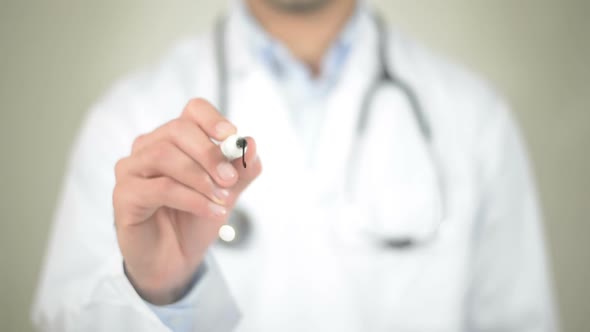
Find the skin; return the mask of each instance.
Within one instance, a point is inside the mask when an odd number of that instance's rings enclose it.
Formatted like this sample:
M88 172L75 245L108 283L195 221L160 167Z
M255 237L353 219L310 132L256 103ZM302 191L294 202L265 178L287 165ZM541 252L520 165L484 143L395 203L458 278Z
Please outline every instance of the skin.
M116 184L113 193L113 203L118 242L124 259L125 273L139 295L147 301L159 305L170 304L180 299L186 292L209 247L217 238L219 228L225 223L239 196L262 172L262 164L256 153L256 141L248 137L247 169L241 165L241 158L228 163L210 137L220 141L237 132L236 127L226 119L209 103L201 98L189 101L179 117L135 139L130 155L120 160L115 166ZM256 18L270 34L285 44L296 57L318 72L322 58L354 9L355 0L250 0L246 3Z
M256 144L252 138L247 138L249 147L246 154L247 168L241 166L241 158L229 163L221 153L220 148L210 141L209 136L221 141L236 132L236 128L218 113L213 106L203 99L195 99L188 102L181 115L176 119L164 124L152 132L135 139L130 156L120 160L115 166L116 184L113 194L113 201L118 241L124 259L127 276L138 292L145 300L160 305L174 302L182 295L201 262L207 249L217 237L219 228L224 224L239 195L261 172L262 166L256 155Z
M268 33L281 42L288 48L292 55L307 65L315 75L319 75L322 59L354 11L356 0L248 0L247 3L250 10L257 20Z

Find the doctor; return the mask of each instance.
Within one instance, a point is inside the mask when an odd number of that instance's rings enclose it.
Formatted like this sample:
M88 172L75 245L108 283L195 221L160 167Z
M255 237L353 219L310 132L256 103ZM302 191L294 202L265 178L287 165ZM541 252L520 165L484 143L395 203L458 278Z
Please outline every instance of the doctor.
M365 3L352 0L248 0L239 3L211 32L180 44L156 67L121 81L89 113L72 154L33 310L33 319L39 330L58 331L554 331L556 327L535 189L520 137L505 103L484 83L462 69L441 59L397 32L386 28ZM249 136L244 168L241 160L227 161L210 138L221 141L238 131Z

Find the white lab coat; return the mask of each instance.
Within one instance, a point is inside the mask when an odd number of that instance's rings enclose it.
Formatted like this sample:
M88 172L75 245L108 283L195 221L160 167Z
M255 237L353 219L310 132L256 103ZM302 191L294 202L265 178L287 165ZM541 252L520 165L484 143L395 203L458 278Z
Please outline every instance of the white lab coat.
M362 96L377 73L375 23L364 13L360 23L362 37L345 66L342 78L325 101L326 115L311 166L308 161L286 105L269 74L247 50L238 20L230 17L227 34L231 99L228 116L242 132L256 137L265 171L238 201L254 222L249 244L237 250L214 245L208 257L206 273L191 292L187 307L199 331L553 331L555 326L539 213L533 183L522 144L506 105L484 83L463 70L440 59L393 30L390 34L390 66L416 90L434 134L434 147L444 184L445 219L436 239L427 245L407 250L389 249L376 245L378 239L402 235L420 236L433 228L438 198L435 173L405 96L393 86L378 91L365 135L353 157L357 164L352 171L347 168ZM216 75L210 34L180 44L159 66L122 81L87 114L66 175L33 311L34 322L44 331L165 331L169 330L137 294L123 274L121 255L117 245L111 201L115 161L129 153L132 139L179 115L188 98L199 96L217 102Z

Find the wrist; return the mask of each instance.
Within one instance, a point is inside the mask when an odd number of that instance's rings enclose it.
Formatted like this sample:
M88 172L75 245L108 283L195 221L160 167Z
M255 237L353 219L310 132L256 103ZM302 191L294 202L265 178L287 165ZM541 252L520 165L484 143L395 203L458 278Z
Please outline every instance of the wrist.
M187 275L187 277L171 282L166 278L153 278L149 279L143 278L138 278L141 274L137 273L123 261L123 269L127 278L139 296L144 300L154 305L158 305L160 306L174 303L180 300L193 286L200 273L201 268L197 267L197 270Z

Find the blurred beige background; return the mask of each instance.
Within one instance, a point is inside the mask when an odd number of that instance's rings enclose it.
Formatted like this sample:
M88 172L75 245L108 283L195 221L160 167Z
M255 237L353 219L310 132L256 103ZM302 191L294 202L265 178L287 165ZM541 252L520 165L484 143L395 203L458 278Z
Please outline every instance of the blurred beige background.
M0 0L0 213L0 331L30 331L29 309L69 148L84 112L118 77L157 60L175 40L203 31L228 4L224 1L173 0L163 1L115 0L89 1L18 1ZM498 0L494 1L426 0L418 1L383 0L374 1L389 19L409 34L487 77L511 102L528 141L540 188L563 329L567 331L587 331L590 327L590 219L590 154L590 1Z

